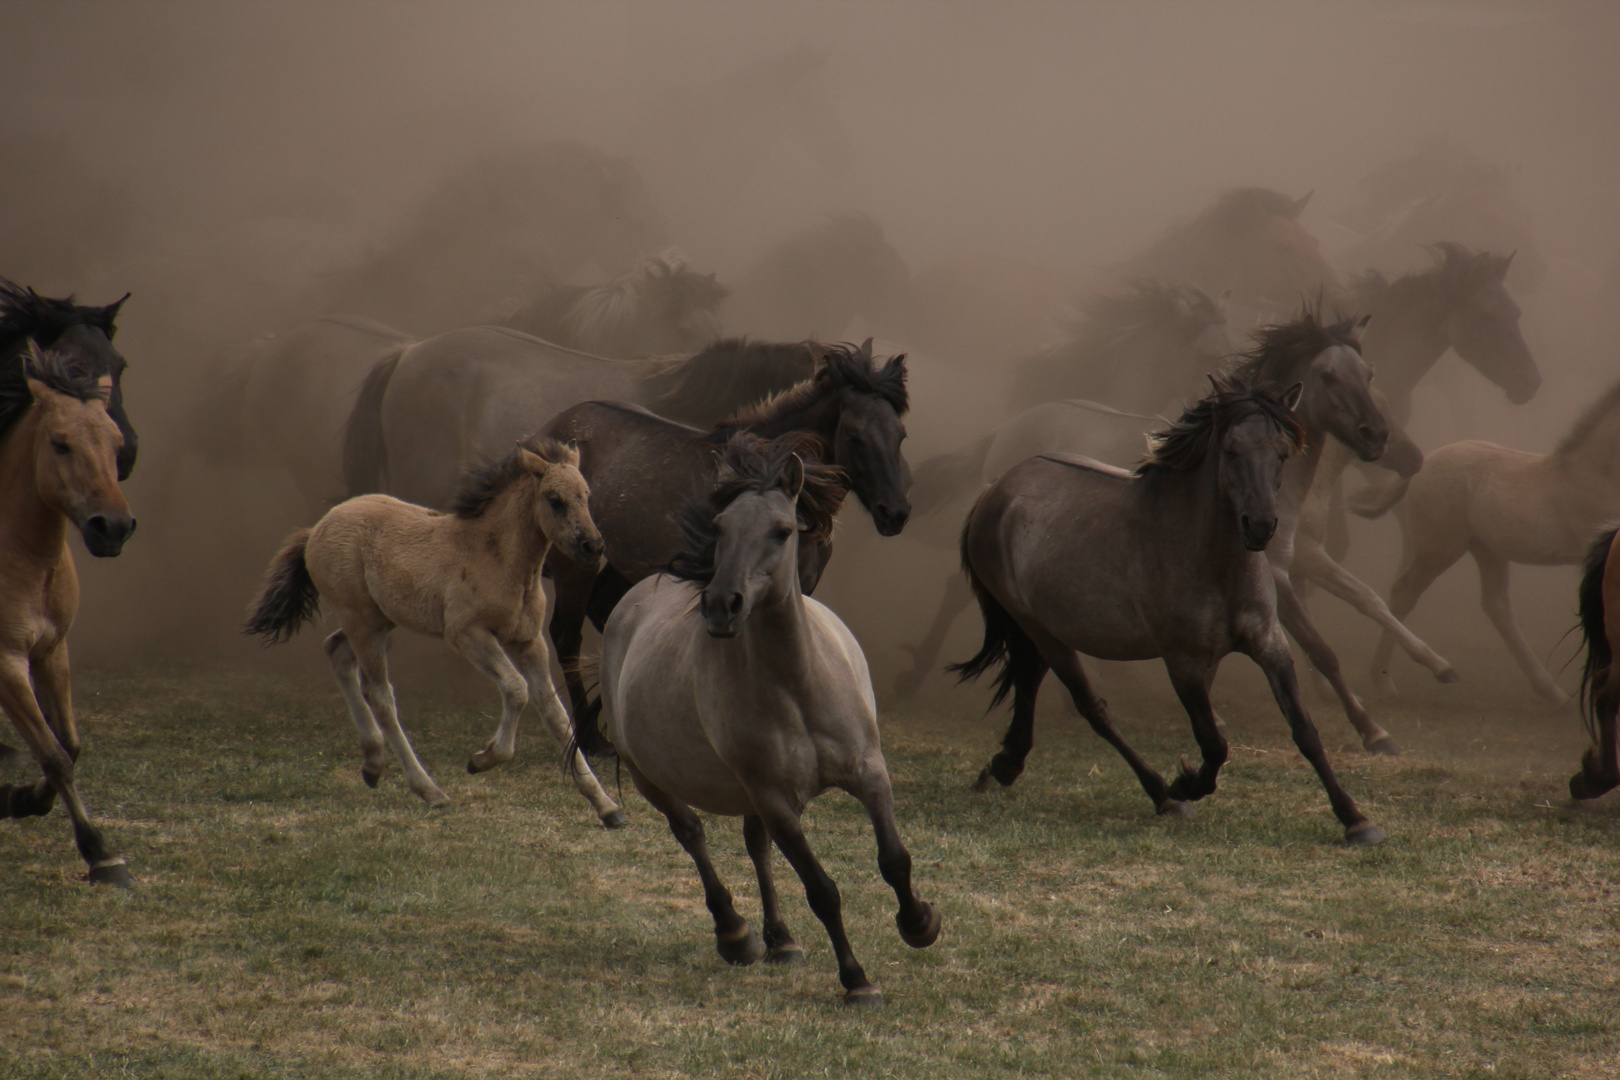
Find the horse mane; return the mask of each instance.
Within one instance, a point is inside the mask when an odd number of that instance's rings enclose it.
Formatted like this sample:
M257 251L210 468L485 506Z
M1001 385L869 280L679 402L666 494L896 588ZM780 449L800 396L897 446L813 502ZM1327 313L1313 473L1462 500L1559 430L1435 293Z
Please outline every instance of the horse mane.
M1305 436L1303 427L1283 400L1281 391L1273 381L1253 381L1241 374L1212 374L1213 392L1185 410L1180 418L1150 436L1150 451L1134 470L1138 477L1156 469L1184 472L1196 468L1206 457L1212 440L1223 430L1257 413L1265 415L1288 439L1295 454L1303 448Z
M1271 189L1251 186L1232 189L1223 192L1212 206L1194 219L1193 225L1205 225L1226 232L1236 233L1260 230L1271 220L1277 218L1296 219L1302 201Z
M451 512L461 519L475 519L481 516L508 487L527 473L521 451L526 450L553 464L578 464L577 451L566 444L547 436L532 435L499 458L485 463L469 473L455 496Z
M1416 302L1436 294L1452 299L1460 299L1493 282L1501 283L1513 255L1502 256L1486 251L1475 250L1454 242L1446 241L1428 245L1435 262L1430 267L1404 274L1392 280L1375 269L1352 277L1351 288L1359 304L1365 309L1376 303Z
M813 376L822 358L824 346L814 341L784 343L749 341L745 336L720 339L702 350L647 377L644 381L650 393L648 400L658 414L673 416L728 416L743 406L770 398Z
M84 363L80 357L56 351L41 351L31 344L29 348L0 362L0 438L4 437L32 406L34 399L28 384L29 380L40 382L54 392L82 401L89 401L103 397L99 374Z
M792 456L800 456L805 479L796 504L802 543L822 543L832 536L836 515L849 488L843 471L819 461L820 442L811 434L791 431L769 442L746 432L736 432L719 448L716 480L710 492L690 498L674 516L682 537L682 547L668 564L668 572L678 579L706 584L713 579L717 546L716 517L738 497L749 492L765 493L777 485Z
M1131 278L1123 290L1112 293L1093 293L1076 304L1078 317L1067 322L1064 327L1073 336L1075 345L1082 352L1099 350L1115 353L1122 343L1142 334L1161 331L1167 325L1194 321L1200 328L1225 322L1215 301L1202 289L1192 285L1165 281L1148 277Z
M1617 382L1584 410L1551 453L1557 456L1567 456L1579 450L1593 435L1603 420L1620 408L1620 382Z
M1360 344L1356 333L1359 317L1335 313L1331 323L1324 314L1320 297L1316 302L1304 305L1298 315L1288 323L1265 326L1254 332L1255 346L1249 351L1239 354L1230 374L1249 383L1282 382L1289 379L1295 367L1333 346L1346 346L1360 353Z
M812 377L762 401L743 407L724 422L723 426L743 429L758 427L804 409L847 388L862 394L875 394L887 400L899 416L905 415L909 407L905 353L895 354L880 365L871 354L869 342L860 347L847 343L821 346L820 364Z
M110 341L116 333L114 322L120 301L107 307L82 306L75 304L73 295L61 299L42 297L30 287L21 286L0 276L0 351L7 350L21 340L31 339L48 348L65 331L76 325L90 325L100 329Z
M643 318L648 292L662 284L679 288L694 308L712 311L730 292L698 271L673 247L661 252L643 257L632 269L603 285L570 290L575 296L560 319L566 340L585 342L612 339L633 332Z

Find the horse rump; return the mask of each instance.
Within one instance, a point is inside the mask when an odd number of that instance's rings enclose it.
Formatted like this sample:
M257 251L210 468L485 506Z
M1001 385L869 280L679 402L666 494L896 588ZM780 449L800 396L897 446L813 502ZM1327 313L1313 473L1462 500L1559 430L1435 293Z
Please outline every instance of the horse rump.
M319 594L307 568L305 554L312 529L304 528L294 532L271 562L258 595L250 607L243 633L262 637L266 646L290 640L303 624L315 619L319 610Z
M984 624L984 639L978 652L968 660L946 666L946 671L958 674L958 683L978 678L999 663L1002 667L996 678L995 691L987 711L996 709L1013 690L1033 690L1047 671L1048 665L1034 642L1004 607L993 597L974 571L968 554L968 535L974 515L970 512L962 533L961 547L963 572L968 576L971 589L979 605Z
M342 447L342 472L348 497L382 491L385 485L387 456L381 413L384 397L396 368L407 346L401 346L374 364L363 381L356 395L355 403L344 425Z
M1606 562L1619 529L1611 527L1593 541L1585 558L1582 576L1578 590L1578 618L1586 653L1580 681L1579 696L1581 711L1589 733L1595 742L1598 736L1597 696L1599 683L1613 662L1613 645L1607 638L1603 598L1603 588Z

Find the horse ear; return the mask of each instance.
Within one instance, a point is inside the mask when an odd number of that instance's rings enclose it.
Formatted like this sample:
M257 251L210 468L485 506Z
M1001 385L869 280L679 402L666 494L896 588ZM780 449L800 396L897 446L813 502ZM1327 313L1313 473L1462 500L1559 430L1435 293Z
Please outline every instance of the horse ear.
M872 353L874 341L873 337L868 337L862 344L860 348L859 353L868 360L872 357Z
M1296 382L1282 394L1282 402L1291 412L1295 411L1303 393L1303 382Z
M1298 219L1310 201L1314 194L1314 188L1299 199L1293 203L1287 215L1291 219Z
M550 465L544 458L528 449L519 442L518 447L520 459L526 471L538 477L544 476Z
M790 500L797 500L804 484L805 474L803 461L797 454L793 454L784 466L779 482L782 489Z
M1498 280L1504 280L1513 261L1517 254L1516 250L1500 261L1498 273Z

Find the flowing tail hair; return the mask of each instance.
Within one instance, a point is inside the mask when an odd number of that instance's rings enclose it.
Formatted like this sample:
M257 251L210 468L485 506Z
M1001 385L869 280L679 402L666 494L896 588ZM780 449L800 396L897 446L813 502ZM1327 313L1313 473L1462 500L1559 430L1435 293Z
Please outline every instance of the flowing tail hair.
M602 693L600 682L600 656L582 654L569 664L587 686L585 706L575 711L573 718L573 733L565 752L565 760L572 769L576 750L588 757L617 759L616 749L601 729Z
M250 607L244 633L260 636L266 646L289 640L305 622L313 621L319 612L319 594L305 564L305 553L312 530L305 528L294 532L271 562L258 595Z
M1406 494L1411 481L1411 477L1397 477L1380 485L1371 485L1347 497L1346 504L1351 511L1364 518L1373 519L1381 517L1397 504Z
M1579 698L1582 715L1588 731L1594 742L1598 739L1597 698L1600 680L1604 678L1613 661L1613 645L1607 638L1603 598L1605 567L1611 548L1620 529L1611 528L1597 537L1591 545L1585 558L1582 576L1578 590L1578 616L1587 656L1581 674Z
M988 711L996 708L1015 690L1020 698L1032 694L1049 667L1032 639L1026 634L1009 613L990 593L974 571L969 555L968 540L974 512L970 512L962 532L961 543L962 566L981 611L984 624L984 639L979 651L967 661L948 665L946 670L959 675L958 683L978 678L999 663L1001 667L996 677L995 690Z
M387 454L381 418L382 403L392 377L402 356L415 343L407 342L401 344L374 364L359 388L354 404L343 428L342 467L347 497L383 491L387 480Z

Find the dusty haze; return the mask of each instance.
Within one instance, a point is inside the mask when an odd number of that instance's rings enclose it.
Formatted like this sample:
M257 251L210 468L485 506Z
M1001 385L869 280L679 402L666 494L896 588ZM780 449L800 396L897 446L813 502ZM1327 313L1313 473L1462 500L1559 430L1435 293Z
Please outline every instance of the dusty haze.
M164 659L319 670L318 650L305 639L268 662L232 632L257 571L302 513L281 479L259 470L221 476L180 437L215 368L250 339L305 318L322 282L389 239L441 176L482 153L564 137L633 162L676 247L727 282L783 237L839 212L869 213L912 270L975 264L1009 293L1026 333L1000 350L972 335L919 349L916 327L855 326L915 350L914 462L976 419L999 365L1051 336L1066 298L1234 185L1316 195L1303 219L1333 259L1355 239L1343 224L1365 175L1388 160L1444 138L1507 170L1529 212L1547 276L1523 303L1525 333L1546 377L1540 396L1519 408L1450 357L1418 392L1412 432L1426 449L1469 436L1544 451L1595 393L1620 376L1612 305L1620 295L1620 119L1620 10L1598 4L884 4L880 5L552 4L5 5L0 11L0 275L100 304L132 289L117 343L132 364L125 393L144 444L128 493L143 526L121 559L96 565L80 553L86 598L74 644L81 662L128 664ZM857 513L823 595L856 626L883 682L901 641L930 613L949 554L877 543ZM1480 626L1472 569L1459 565L1423 601L1412 625L1456 661L1468 685L1522 688L1499 640ZM1514 589L1531 642L1548 649L1571 618L1574 570L1519 571ZM1389 521L1358 526L1350 567L1385 590L1399 543ZM1371 636L1330 600L1316 603L1324 629L1359 675ZM946 653L960 659L973 628L962 625Z

